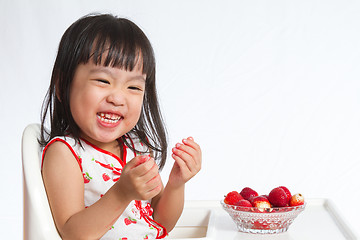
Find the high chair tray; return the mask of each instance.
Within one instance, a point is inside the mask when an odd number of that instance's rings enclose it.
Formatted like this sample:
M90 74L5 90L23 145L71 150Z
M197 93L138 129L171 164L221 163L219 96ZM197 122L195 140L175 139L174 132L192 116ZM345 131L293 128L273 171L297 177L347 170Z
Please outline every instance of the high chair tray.
M169 239L186 240L254 240L258 239L291 240L308 240L312 239L316 240L321 239L337 240L346 239L358 239L350 228L349 228L339 214L330 200L326 199L309 199L305 209L295 220L289 228L287 232L278 234L259 234L243 233L238 231L235 224L227 213L221 208L220 201L186 201L183 213L176 226L173 231L169 234Z

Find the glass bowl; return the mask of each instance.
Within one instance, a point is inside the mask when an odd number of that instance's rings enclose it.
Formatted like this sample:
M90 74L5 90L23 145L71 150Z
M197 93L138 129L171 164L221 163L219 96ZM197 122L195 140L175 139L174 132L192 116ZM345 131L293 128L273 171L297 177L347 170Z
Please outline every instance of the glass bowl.
M297 216L305 209L306 203L303 205L291 207L271 208L266 208L262 209L254 207L244 207L225 204L222 199L221 204L223 208L231 217L235 223L239 231L249 233L271 234L276 233L286 232Z

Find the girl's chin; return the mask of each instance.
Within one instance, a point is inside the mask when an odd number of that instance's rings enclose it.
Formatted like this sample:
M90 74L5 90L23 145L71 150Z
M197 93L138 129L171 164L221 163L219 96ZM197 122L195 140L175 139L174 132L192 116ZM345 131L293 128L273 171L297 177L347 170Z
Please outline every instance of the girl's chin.
M96 138L96 141L103 143L110 143L116 141L123 135L121 134L113 134L109 135L105 135L99 136Z
M113 132L111 133L98 133L90 135L82 136L84 139L96 145L106 144L111 143L116 141L124 134L120 133Z

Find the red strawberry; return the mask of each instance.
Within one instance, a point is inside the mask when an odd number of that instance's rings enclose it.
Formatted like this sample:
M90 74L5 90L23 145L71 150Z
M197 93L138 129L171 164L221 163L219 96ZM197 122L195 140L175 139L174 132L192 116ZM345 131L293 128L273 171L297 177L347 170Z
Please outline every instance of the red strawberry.
M282 188L285 192L287 196L288 200L289 202L292 195L288 188L284 186L280 186L279 188Z
M271 208L271 205L268 199L263 195L261 196L257 196L252 199L252 204L253 206L258 208L261 209L267 208ZM264 210L259 210L262 211Z
M124 222L126 225L130 225L132 223L129 218L125 218L124 221Z
M90 178L90 174L89 176L88 172L84 173L83 172L84 183L89 183L92 178L91 176Z
M104 181L106 181L110 180L110 178L105 172L102 176Z
M260 196L263 197L267 198L268 200L268 196L266 195L261 195L257 196L251 196L249 200L249 202L253 205L254 205L253 202L255 198Z
M243 199L243 198L237 191L234 191L230 192L225 196L224 203L231 205L236 205L239 201Z
M250 201L244 199L240 200L236 205L238 206L247 207L252 207L252 203L251 205Z
M143 163L144 163L150 159L150 155L142 155L138 161L135 166L136 167L142 164Z
M304 203L304 198L302 194L298 193L296 194L294 194L290 199L290 206L296 206L303 205Z
M245 189L244 187L240 193L243 198L250 201L251 196L252 197L254 197L258 196L258 193L252 189L248 187L245 187Z
M124 223L127 225L129 225L133 223L134 224L138 223L137 222L136 220L129 217L124 219Z
M278 187L271 190L271 191L268 198L270 203L275 207L283 207L288 206L289 201L286 193L282 188Z

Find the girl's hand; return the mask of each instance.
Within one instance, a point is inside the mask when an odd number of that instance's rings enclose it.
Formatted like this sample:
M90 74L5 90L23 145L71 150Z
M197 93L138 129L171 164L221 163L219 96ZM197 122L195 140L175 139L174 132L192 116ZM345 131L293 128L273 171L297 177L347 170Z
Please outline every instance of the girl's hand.
M117 183L119 191L122 195L124 197L130 201L135 200L148 200L159 194L162 189L162 182L158 171L158 167L153 158L149 156L138 156L129 161L125 166Z
M192 137L188 137L187 139L183 139L182 144L178 142L172 150L173 153L172 156L175 161L174 165L171 171L169 178L169 184L174 187L178 187L184 184L199 172L201 168L201 164L202 158L200 146L195 142Z

